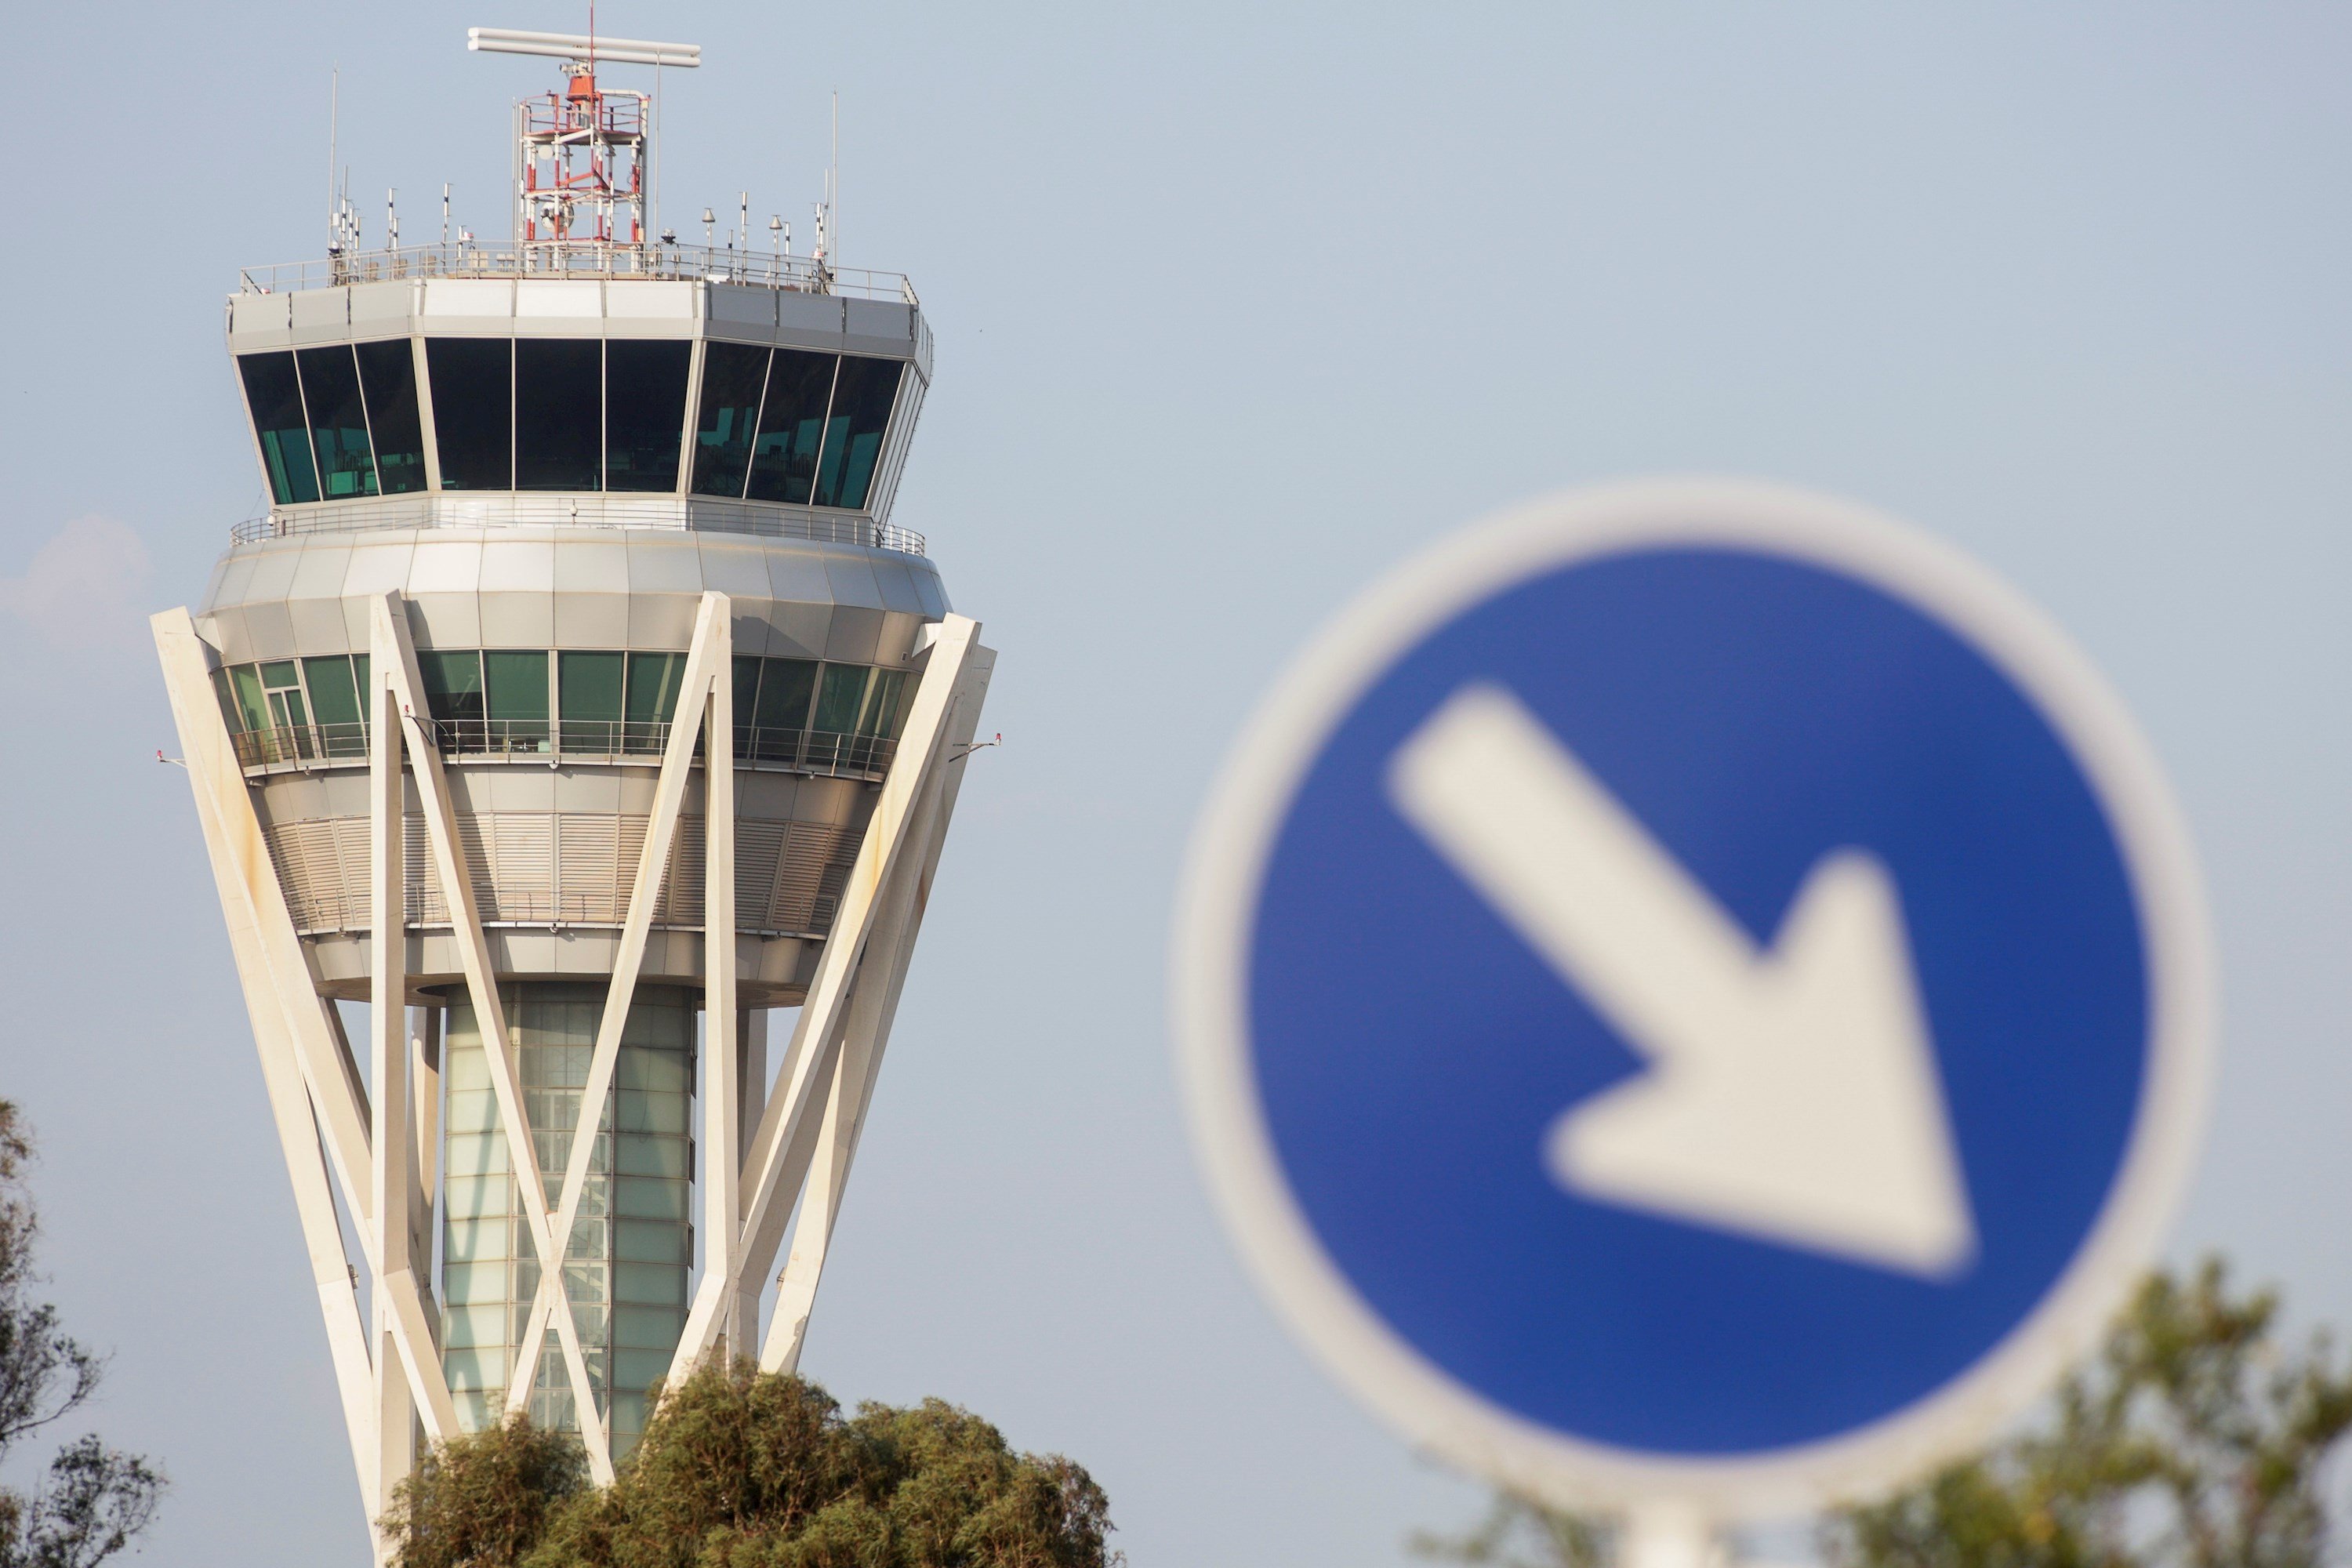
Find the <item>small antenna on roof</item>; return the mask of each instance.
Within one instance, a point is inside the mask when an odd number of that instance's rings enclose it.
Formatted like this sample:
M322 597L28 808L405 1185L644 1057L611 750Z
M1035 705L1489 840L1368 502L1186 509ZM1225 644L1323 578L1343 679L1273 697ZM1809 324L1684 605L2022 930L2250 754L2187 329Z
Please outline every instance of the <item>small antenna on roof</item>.
M331 253L341 250L341 226L336 174L339 163L338 134L339 121L339 62L331 68L331 92L329 184L328 188L331 233Z

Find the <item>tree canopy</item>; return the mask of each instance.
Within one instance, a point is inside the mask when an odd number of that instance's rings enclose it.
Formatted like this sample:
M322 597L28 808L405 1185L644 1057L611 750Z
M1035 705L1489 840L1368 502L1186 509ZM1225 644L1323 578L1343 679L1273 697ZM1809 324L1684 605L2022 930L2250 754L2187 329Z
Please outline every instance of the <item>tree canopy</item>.
M14 1103L0 1100L0 1464L32 1436L83 1407L100 1386L103 1360L63 1332L54 1306L34 1300L33 1258L40 1221L23 1178L34 1150ZM0 1568L89 1568L128 1546L151 1523L164 1484L161 1473L142 1458L110 1448L93 1434L67 1443L51 1460L42 1482L29 1494L0 1486Z
M1109 1568L1108 1500L1100 1488L1072 1460L1015 1453L987 1421L935 1399L908 1409L866 1403L851 1418L816 1384L741 1365L705 1367L667 1394L609 1489L588 1489L574 1439L533 1430L523 1419L441 1446L398 1490L383 1523L403 1568Z
M2098 1352L2060 1384L2041 1421L1880 1502L1832 1514L1822 1530L1822 1554L1832 1568L2315 1568L2326 1559L2328 1524L2322 1467L2352 1424L2352 1365L2341 1364L2326 1332L2295 1345L2283 1342L2275 1291L2233 1292L2222 1264L2210 1260L2187 1280L2159 1272L2146 1280ZM1505 1494L1479 1527L1461 1536L1415 1536L1413 1547L1424 1556L1500 1568L1601 1568L1614 1555L1611 1531L1601 1523Z

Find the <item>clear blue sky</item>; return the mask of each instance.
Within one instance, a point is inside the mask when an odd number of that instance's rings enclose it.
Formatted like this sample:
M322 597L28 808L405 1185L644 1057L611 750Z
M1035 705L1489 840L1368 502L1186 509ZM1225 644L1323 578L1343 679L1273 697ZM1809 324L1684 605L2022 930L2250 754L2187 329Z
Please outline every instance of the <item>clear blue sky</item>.
M709 66L667 85L668 217L750 199L803 226L824 163L826 89L842 89L845 261L912 273L939 331L938 376L898 507L1003 656L986 724L1007 740L975 762L813 1329L807 1368L847 1399L946 1395L997 1419L1017 1445L1076 1455L1106 1482L1135 1563L1286 1567L1394 1563L1409 1526L1462 1521L1476 1500L1349 1405L1281 1334L1215 1230L1181 1137L1163 1019L1163 947L1181 840L1216 762L1252 701L1320 619L1402 555L1490 509L1569 483L1660 471L1757 474L1840 491L1906 515L1978 554L2054 613L2115 679L2172 770L2206 859L2222 943L2227 1026L2215 1128L2175 1254L2221 1247L2314 1318L2349 1323L2352 802L2352 18L2321 5L1268 7L612 5L605 29L701 42ZM0 254L6 418L0 420L0 722L13 764L0 773L0 955L11 1000L0 1077L45 1135L49 1269L72 1327L116 1352L101 1427L161 1457L177 1481L151 1555L166 1563L356 1563L363 1548L322 1337L187 795L140 615L190 600L258 490L219 331L237 265L321 253L328 69L342 63L343 152L373 237L393 184L412 239L436 229L441 181L478 233L503 234L508 100L554 80L542 63L466 55L467 24L575 30L576 5L47 6L11 16L16 202Z

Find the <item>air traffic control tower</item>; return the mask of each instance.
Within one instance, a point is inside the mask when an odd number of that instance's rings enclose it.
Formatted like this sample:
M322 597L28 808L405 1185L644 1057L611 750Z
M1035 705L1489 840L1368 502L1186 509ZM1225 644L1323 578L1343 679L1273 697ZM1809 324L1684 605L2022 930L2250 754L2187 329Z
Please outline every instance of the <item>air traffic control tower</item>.
M199 606L156 616L154 633L305 1238L369 1519L428 1443L522 1412L579 1431L600 1481L645 1429L651 1387L719 1352L793 1367L994 659L949 601L923 540L888 516L931 370L931 333L904 279L835 266L823 206L814 252L794 255L783 228L714 248L649 232L650 97L599 81L611 67L697 65L694 47L481 30L471 47L560 58L564 86L518 105L514 238L362 250L345 205L325 262L247 270L227 303L227 340L270 510L236 530Z

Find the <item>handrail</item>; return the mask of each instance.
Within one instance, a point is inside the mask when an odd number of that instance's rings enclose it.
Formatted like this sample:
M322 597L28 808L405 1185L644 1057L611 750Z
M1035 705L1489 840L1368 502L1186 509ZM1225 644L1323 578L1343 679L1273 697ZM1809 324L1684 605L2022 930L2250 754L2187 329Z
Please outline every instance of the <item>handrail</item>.
M478 491L281 508L236 524L230 531L233 545L297 536L399 529L554 527L730 532L856 545L927 557L928 539L919 531L856 513L802 510L760 503L667 496L538 495Z
M426 721L444 754L586 763L659 760L668 743L671 723L656 721L435 719ZM831 776L878 777L886 773L898 747L896 739L810 730L736 726L733 753L736 763ZM236 732L232 739L240 765L250 772L368 762L366 728L356 721L274 727Z
M905 275L863 268L844 268L813 258L728 247L671 244L637 246L595 241L493 242L465 240L334 255L321 259L253 266L239 270L240 293L268 294L361 283L436 278L637 279L729 282L791 291L898 301L919 308L919 300Z

